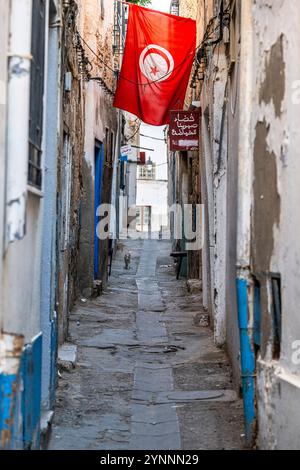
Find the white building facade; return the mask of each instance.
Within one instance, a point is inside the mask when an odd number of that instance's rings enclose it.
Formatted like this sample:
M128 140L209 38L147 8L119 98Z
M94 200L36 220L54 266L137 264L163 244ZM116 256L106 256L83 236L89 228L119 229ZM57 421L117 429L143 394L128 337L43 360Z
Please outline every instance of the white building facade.
M140 130L140 150L144 155L145 164L137 166L137 184L136 207L136 228L139 233L152 232L153 236L167 230L169 224L168 213L168 179L167 172L168 168L167 161L167 151L164 128L161 127L157 128L148 125L142 124Z

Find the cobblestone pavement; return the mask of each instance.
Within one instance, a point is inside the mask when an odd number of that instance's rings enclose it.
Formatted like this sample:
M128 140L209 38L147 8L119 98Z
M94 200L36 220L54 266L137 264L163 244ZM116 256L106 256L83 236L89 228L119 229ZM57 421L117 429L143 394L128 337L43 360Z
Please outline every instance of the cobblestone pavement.
M205 314L201 309L201 294L188 294L185 280L176 281L173 262L170 258L170 244L164 241L126 241L118 250L108 290L99 298L85 303L80 302L71 314L69 342L77 344L78 357L75 369L61 371L57 396L57 401L49 449L141 450L168 450L241 449L243 428L242 404L232 389L230 365L224 352L214 346L212 333ZM124 269L124 255L127 251L131 253L131 267L128 271Z

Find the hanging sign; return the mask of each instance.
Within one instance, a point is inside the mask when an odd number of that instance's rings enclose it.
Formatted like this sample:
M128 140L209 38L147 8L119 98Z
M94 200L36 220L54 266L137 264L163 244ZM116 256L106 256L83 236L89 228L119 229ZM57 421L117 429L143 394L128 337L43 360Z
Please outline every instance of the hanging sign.
M170 151L194 151L199 149L200 133L200 117L201 113L199 111L195 112L187 111L171 111L170 118L169 136L170 140Z
M130 145L125 145L121 147L121 156L124 157L130 158L132 157L133 149L132 151L132 146Z

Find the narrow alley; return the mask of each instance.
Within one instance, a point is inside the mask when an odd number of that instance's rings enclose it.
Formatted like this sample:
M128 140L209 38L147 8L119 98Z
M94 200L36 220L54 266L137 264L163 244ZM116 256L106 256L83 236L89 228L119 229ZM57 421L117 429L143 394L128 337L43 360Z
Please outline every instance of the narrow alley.
M159 465L161 456L176 456L172 464L187 464L179 458L195 456L192 465L200 463L199 450L240 450L241 460L257 451L300 450L300 215L299 192L300 170L300 55L300 0L0 0L0 463L14 453L35 457L64 460L90 455L98 465L109 456L127 455L138 463L136 455L149 456Z
M174 272L174 264L170 257L170 243L163 241L148 241L127 241L120 246L113 264L112 276L107 291L100 298L83 303L79 302L71 315L69 342L77 346L77 360L74 368L65 364L61 367L57 399L57 406L49 448L53 450L63 449L108 450L144 449L148 450L205 449L241 449L243 445L243 420L242 401L238 399L231 383L231 369L225 354L214 346L212 333L208 325L208 316L200 307L200 293L188 293L185 280L177 281ZM127 251L131 254L131 270L124 269L124 255Z

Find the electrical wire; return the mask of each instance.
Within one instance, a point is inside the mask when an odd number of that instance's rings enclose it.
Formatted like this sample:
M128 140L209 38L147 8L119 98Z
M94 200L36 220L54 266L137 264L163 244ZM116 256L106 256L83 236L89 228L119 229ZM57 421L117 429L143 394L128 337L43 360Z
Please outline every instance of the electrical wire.
M197 55L195 54L205 46L209 46L214 44L209 42L214 38L209 37L210 29L214 22L220 15L216 15L211 18L207 26L205 34L202 41L200 45L195 48L194 54L196 57L197 66L192 81L195 81L198 73L198 68L200 64L197 60ZM128 82L137 86L150 86L159 82L164 78L168 77L170 75L170 71L156 80L144 82L137 82L129 79L121 75L120 74L118 78ZM78 31L77 34L82 41L85 45L96 58L102 63L104 67L111 71L114 75L118 72L113 69L110 65L95 52L80 34ZM189 54L184 60L175 67L173 71L181 67L184 63L190 59ZM224 10L223 15L228 14L228 10ZM215 28L214 33L215 33L218 28ZM222 27L222 25L219 26Z
M206 48L211 47L209 46L214 46L213 51L214 54L215 49L223 39L223 29L225 25L226 17L228 22L230 18L230 7L223 11L223 0L222 1L221 8L219 14L212 17L207 26L205 34L203 40L201 44L200 51L202 51L202 56L199 60L196 56L196 63L195 68L190 87L196 90L196 83L197 79L203 81L204 79L204 74L202 78L199 77L199 69L204 58L206 61ZM221 23L215 28L213 33L214 35L219 28L220 30L219 38L216 40L212 40L212 37L208 37L210 33L210 29L214 23L214 22L218 17Z
M132 136L127 138L127 140L126 138L127 142L133 139L138 133L140 129L142 123L140 120L140 122L137 129Z
M198 56L197 52L209 46L214 45L214 50L219 41L220 40L212 41L211 31L210 30L215 20L221 15L219 14L211 18L208 24L202 41L200 45L196 47L194 52L195 58L196 63L191 85L190 84L191 88L195 88L195 83L197 79L200 65L202 60L198 61ZM77 36L94 56L102 63L104 67L111 71L115 76L118 72L114 69L101 57L95 52L77 30ZM163 76L156 80L144 82L144 83L131 80L125 77L120 74L117 78L124 80L137 86L150 86L159 82L170 75L170 71ZM106 84L104 80L100 77L96 77L92 80L99 81L101 86L105 88L108 93L112 96L115 94ZM177 64L173 71L181 67L186 61L190 59L190 55L188 55L181 63ZM137 130L128 140L130 140L134 138L140 129L141 123ZM222 18L228 13L228 9L222 12ZM222 26L221 21L219 26L222 30L223 24ZM218 27L214 29L213 34L217 31Z
M140 134L140 136L146 138L151 139L157 141L165 142L165 139L158 138L149 136L142 134Z
M89 45L81 35L78 31L78 35L82 41L94 56L103 64L105 68L107 68L112 72L115 74L117 72L105 62L104 59L101 58Z
M159 82L163 79L171 75L171 72L169 72L164 75L158 79L152 81L144 82L137 82L133 80L127 78L121 75L120 74L118 78L128 82L137 86L150 86ZM116 74L116 70L113 69L93 50L79 33L78 33L80 38L94 56L107 68L115 74ZM184 60L175 66L172 73L179 68L186 62L190 59L189 54ZM198 49L198 46L193 53L195 55Z

